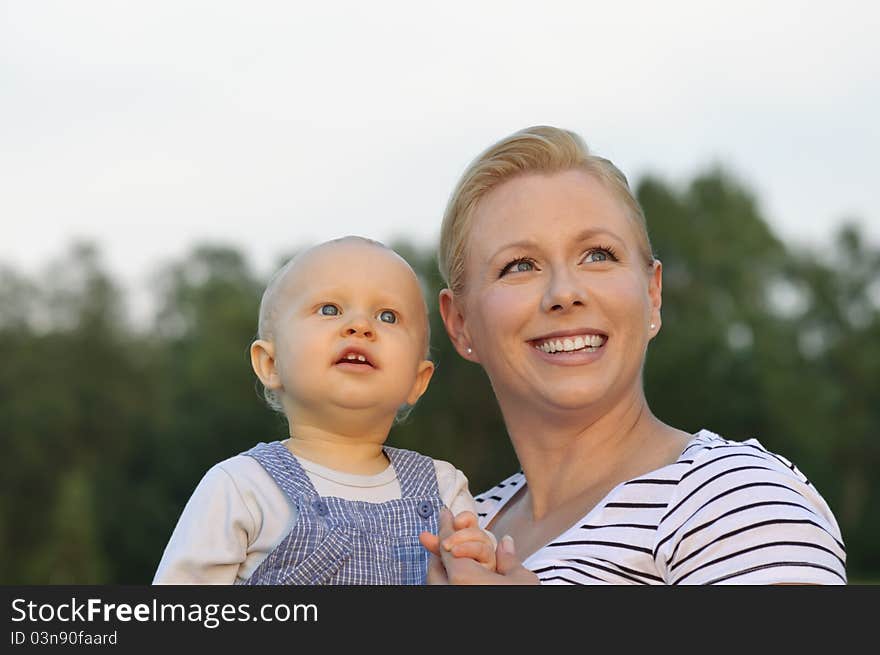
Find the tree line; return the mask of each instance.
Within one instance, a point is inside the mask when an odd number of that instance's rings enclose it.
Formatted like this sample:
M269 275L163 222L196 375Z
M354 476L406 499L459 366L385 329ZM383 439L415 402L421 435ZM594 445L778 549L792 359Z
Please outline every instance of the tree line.
M265 282L236 247L202 245L158 272L153 283L154 309L148 318L135 322L127 311L125 294L104 267L97 246L78 242L39 276L26 276L0 264L0 424L4 469L0 484L0 582L7 584L149 583L188 494L210 466L255 444L286 436L286 423L264 405L250 367L248 347L255 334L258 303ZM880 252L867 243L855 225L844 224L831 242L807 248L785 244L769 227L752 192L724 170L712 169L679 186L652 175L641 179L635 192L646 213L654 251L664 263L663 329L649 348L644 380L650 406L662 420L692 432L704 427L734 439L757 438L766 448L785 454L819 488L838 518L847 548L850 580L868 581L880 578ZM453 462L467 474L476 493L518 469L485 373L455 355L440 321L435 298L442 285L433 249L400 242L390 244L407 258L425 282L431 314L432 356L438 367L428 391L407 420L393 428L389 443Z

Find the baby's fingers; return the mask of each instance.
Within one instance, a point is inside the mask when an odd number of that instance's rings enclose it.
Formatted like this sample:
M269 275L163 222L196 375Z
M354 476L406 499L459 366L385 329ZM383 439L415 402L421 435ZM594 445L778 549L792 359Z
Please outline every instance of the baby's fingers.
M438 556L440 555L440 540L438 536L426 531L424 531L419 534L419 540L422 546L432 554Z
M486 533L480 529L475 527L471 528L461 529L446 537L441 540L441 547L450 552L455 545L471 541L475 541L491 543L491 541Z
M438 526L438 536L442 539L447 537L454 533L453 521L454 521L453 515L449 509L445 507L441 507L439 515Z
M494 570L495 557L494 548L490 543L483 541L470 541L457 544L450 550L451 554L457 558L469 558L491 567Z
M465 510L454 516L453 527L456 530L462 530L468 528L474 528L478 527L478 517L473 512Z

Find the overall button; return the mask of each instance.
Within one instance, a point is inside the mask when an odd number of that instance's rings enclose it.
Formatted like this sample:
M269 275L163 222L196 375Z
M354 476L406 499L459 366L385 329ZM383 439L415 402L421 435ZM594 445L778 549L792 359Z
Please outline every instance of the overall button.
M327 505L321 500L319 499L315 501L313 506L317 514L321 516L326 516L329 512Z
M417 509L418 514L424 519L430 518L433 515L434 511L432 504L428 501L422 501L419 505Z

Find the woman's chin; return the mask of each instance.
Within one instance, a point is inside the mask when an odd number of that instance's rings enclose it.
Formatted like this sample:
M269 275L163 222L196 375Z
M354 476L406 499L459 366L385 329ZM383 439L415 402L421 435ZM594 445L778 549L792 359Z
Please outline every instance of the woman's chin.
M569 386L556 389L547 388L528 394L527 398L522 398L522 404L531 406L531 411L539 413L551 413L555 411L589 411L602 402L606 395L602 390L594 387L573 389Z

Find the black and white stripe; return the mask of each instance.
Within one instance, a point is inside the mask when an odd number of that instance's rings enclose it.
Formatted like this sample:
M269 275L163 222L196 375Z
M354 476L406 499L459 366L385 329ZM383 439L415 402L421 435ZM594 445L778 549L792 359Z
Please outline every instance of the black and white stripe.
M545 584L752 584L795 583L846 584L845 549L834 515L816 489L790 461L764 449L758 441L733 442L706 430L698 432L675 463L618 485L576 524L524 561ZM521 471L477 498L484 526L526 482Z

